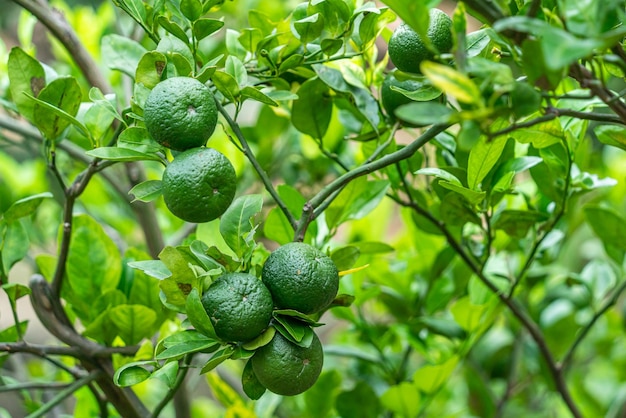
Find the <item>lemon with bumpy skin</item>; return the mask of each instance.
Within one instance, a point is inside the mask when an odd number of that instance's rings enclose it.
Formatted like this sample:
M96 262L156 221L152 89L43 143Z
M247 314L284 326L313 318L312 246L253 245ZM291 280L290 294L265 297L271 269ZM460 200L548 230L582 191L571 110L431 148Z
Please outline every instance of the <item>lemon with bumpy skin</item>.
M272 340L267 345L260 347L250 359L254 373L261 384L270 391L280 395L291 396L299 394L309 389L317 381L323 366L323 348L316 334L313 334L313 339L309 347L303 347L296 345L288 340L277 331Z
M168 209L176 216L186 221L197 223L208 222L221 216L231 204L236 192L236 173L230 161L222 154L215 149L202 147L188 150L176 156L164 171L162 179L162 189L164 201Z
M189 77L171 77L157 84L148 95L144 107L144 122L149 133L156 142L170 149L182 151L204 145L215 130L218 118L218 112L213 95L207 86L196 79Z
M270 292L258 278L248 273L226 273L215 280L203 295L201 301L213 325L216 335L225 341L232 342L245 342L253 339L260 335L268 326L272 317L273 303Z
M331 258L315 247L301 242L292 242L280 247L270 254L265 263L262 270L262 280L270 291L277 307L283 309L293 309L306 314L316 313L329 306L337 294L339 283L338 270Z
M390 39L388 45L388 51L389 57L394 65L401 71L415 73L420 73L420 65L422 61L431 59L435 56L426 46L420 35L404 22L395 30ZM427 31L427 37L439 53L446 53L450 51L453 45L452 28L452 21L449 16L439 9L430 9L429 14L430 19Z

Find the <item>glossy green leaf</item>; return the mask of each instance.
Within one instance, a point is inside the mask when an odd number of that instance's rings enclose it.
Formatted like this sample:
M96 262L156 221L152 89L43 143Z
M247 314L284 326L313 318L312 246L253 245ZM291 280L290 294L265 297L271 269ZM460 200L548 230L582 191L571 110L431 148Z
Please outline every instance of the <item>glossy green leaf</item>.
M458 357L453 356L441 364L424 366L417 370L413 375L413 380L416 387L420 390L427 393L433 393L446 383L455 369L459 361Z
M26 197L16 201L8 208L2 216L2 218L5 222L10 223L15 221L21 218L29 216L35 213L36 210L43 201L44 199L53 198L52 194L48 192L45 192Z
M266 392L266 388L262 385L256 376L252 367L252 363L249 361L247 361L242 372L242 378L241 376L242 386L244 392L249 398L253 400L258 400Z
M170 34L174 36L180 40L185 43L189 43L189 37L183 28L177 23L173 21L162 15L157 17L157 23Z
M621 149L626 151L626 133L622 127L617 125L610 125L600 124L594 127L594 131L599 141L607 145L613 146Z
M5 222L0 219L0 231L3 233L0 236L0 255L2 263L3 273L8 276L8 273L15 264L23 259L28 253L30 246L30 241L27 230L21 222L12 222L7 225Z
M228 99L232 102L236 102L236 97L239 96L239 86L235 78L231 75L225 72L218 70L213 74L211 78L217 89Z
M516 210L508 209L499 213L493 225L494 228L504 230L509 235L520 239L525 237L530 229L538 224L547 220L548 216L546 214L535 211Z
M189 321L197 331L210 338L216 340L218 339L211 321L201 301L201 296L197 289L192 289L192 290L187 297L186 304L186 310Z
M482 136L474 145L471 150L469 155L467 179L468 187L474 190L479 190L480 184L495 165L499 159L503 151L507 141L507 136L500 136L492 139Z
M435 87L458 100L459 102L481 106L482 102L480 91L472 79L464 74L444 65L428 61L424 61L421 65L421 69L423 73L431 82Z
M2 285L2 289L4 290L8 297L12 305L15 306L15 302L22 297L30 295L31 291L29 287L18 283L10 283Z
M200 370L200 374L206 373L212 370L220 364L229 359L234 355L235 349L231 346L227 346L220 350L216 351L213 355L205 364Z
M380 398L382 405L386 408L405 418L411 418L419 416L420 404L420 393L416 385L410 382L402 382L398 384L390 387L384 392Z
M201 17L203 10L203 6L201 0L180 0L180 9L184 16L191 21L194 21Z
M315 78L308 80L301 85L297 93L299 98L293 102L291 118L294 127L304 134L320 139L324 137L328 128L332 114L333 105L330 96L330 92L326 84L319 79Z
M167 64L167 59L165 55L156 51L149 51L142 55L137 65L135 73L135 81L144 85L146 88L151 89L155 87L161 80Z
M454 120L456 116L456 112L450 108L440 103L426 102L416 102L400 106L395 111L395 116L402 121L417 126L423 126L448 123Z
M225 72L233 77L238 85L241 86L247 85L248 81L247 71L242 61L234 56L228 56L226 60L225 67Z
M381 407L379 398L369 384L364 381L358 381L354 387L350 390L344 391L338 394L334 404L337 411L342 418L378 418Z
M243 98L247 98L272 106L278 106L278 103L269 96L257 89L251 86L245 86L240 92Z
M92 150L86 151L86 154L92 157L104 160L117 161L122 162L151 160L154 161L161 161L161 158L155 154L136 151L128 148L114 147L100 147Z
M156 363L153 361L136 361L124 365L116 370L113 377L113 382L120 387L128 387L142 382L148 379L151 374L144 366L151 366Z
M532 143L533 146L538 149L545 148L562 141L563 137L563 130L558 120L555 119L550 121L533 126L529 128L519 129L509 133L509 135L519 142L524 143Z
M318 38L321 34L324 28L324 17L320 13L316 13L299 20L293 22L293 25L296 31L299 36L300 41L304 44L311 42Z
M107 65L111 69L120 71L131 77L135 76L136 70L139 62L142 57L147 51L141 44L127 37L115 34L107 34L102 39L102 52L103 60Z
M35 103L23 94L26 92L36 98L46 84L44 69L40 63L19 47L14 47L9 54L7 67L9 80L9 86L12 98L18 110L27 120L34 121L34 111Z
M109 320L116 326L120 338L128 345L134 345L140 342L143 338L147 338L152 335L157 316L155 311L143 305L121 305L113 307L109 311Z
M329 206L326 210L326 221L330 228L334 228L344 222L351 220L356 220L362 218L375 209L384 197L389 186L389 182L384 180L379 180L367 181L363 176L349 183Z
M155 378L163 382L170 389L174 389L176 386L176 382L178 374L179 368L179 363L176 361L172 361L166 363L160 368L156 370L151 374L151 378Z
M349 245L333 250L330 256L339 271L343 271L352 268L360 256L361 252L357 246Z
M132 126L122 131L118 138L117 145L119 148L123 148L135 151L139 153L146 154L155 153L161 151L163 148L153 139L151 137L145 128L136 126Z
M312 327L318 327L324 325L316 321L310 316L302 313L293 309L275 309L273 312L273 316L277 319L282 316L282 317L286 317L297 320L303 323Z
M200 18L194 22L192 27L194 36L199 40L203 39L211 35L219 30L224 26L224 22L219 20L207 18Z
M183 341L177 344L174 344L162 351L155 356L155 360L165 360L179 358L187 354L196 353L201 351L210 350L220 345L220 343L214 340L208 339L203 340L195 340Z
M613 246L623 251L626 251L626 240L623 238L626 237L626 219L617 212L609 208L598 206L586 206L584 210L585 217L595 233L602 241L605 246Z
M263 203L263 199L261 195L245 195L235 199L226 211L222 216L220 222L220 232L224 240L237 256L242 257L254 247L254 233L256 228L254 218L261 211Z
M163 262L159 260L143 260L139 261L129 262L128 265L133 268L139 269L149 276L161 280L171 276L172 274L167 268Z
M156 199L162 195L162 180L147 180L142 182L131 188L128 193L134 196L133 202L137 201L146 202L150 202Z

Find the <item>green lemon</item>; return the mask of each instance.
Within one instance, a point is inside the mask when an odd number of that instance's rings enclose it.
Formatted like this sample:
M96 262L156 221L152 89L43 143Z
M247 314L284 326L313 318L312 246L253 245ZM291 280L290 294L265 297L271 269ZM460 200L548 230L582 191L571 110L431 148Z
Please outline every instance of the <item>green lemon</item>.
M272 392L280 395L291 396L299 394L307 390L317 381L323 366L323 349L318 337L314 334L313 340L310 346L306 348L293 344L277 331L270 343L256 350L255 354L250 359L254 373L261 384Z
M230 161L222 154L214 149L201 147L188 150L176 156L164 171L162 179L162 189L164 201L169 210L176 216L186 221L198 223L211 221L221 216L231 204L236 192L236 173Z
M268 326L272 317L273 303L270 292L258 278L248 273L226 273L216 279L202 296L202 303L213 325L217 336L226 341L233 342L243 342L251 340L260 335Z
M400 70L405 72L420 73L420 65L422 61L432 59L434 54L427 48L419 34L406 24L403 23L395 30L388 43L388 50L389 56L393 64ZM427 31L427 36L439 53L446 53L450 51L453 45L452 28L452 20L442 11L438 9L430 9L429 14L430 19Z
M217 124L218 112L213 95L207 86L192 77L171 77L157 84L148 95L144 107L144 121L149 134L160 144L171 149L181 151L205 145L208 139L213 133Z
M308 314L317 312L327 307L334 299L338 291L339 281L338 271L332 260L320 250L308 244L297 242L293 242L282 246L270 254L262 269L262 280L270 291L277 307L283 309L293 309Z

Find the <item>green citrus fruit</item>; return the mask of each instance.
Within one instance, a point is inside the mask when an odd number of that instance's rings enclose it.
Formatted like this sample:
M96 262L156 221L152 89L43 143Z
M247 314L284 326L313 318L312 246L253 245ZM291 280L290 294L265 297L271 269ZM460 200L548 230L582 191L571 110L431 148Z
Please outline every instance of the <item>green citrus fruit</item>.
M270 254L262 269L262 280L270 291L277 307L283 309L293 309L308 314L317 312L328 306L334 299L338 290L339 280L338 271L332 259L318 249L305 243L293 242L282 246Z
M166 147L180 151L205 145L208 139L213 133L217 124L218 112L213 95L207 86L192 77L171 77L157 84L148 95L144 107L144 122L149 133L157 142Z
M164 171L162 181L162 191L165 204L172 213L185 221L198 223L211 221L222 215L231 204L236 192L236 173L230 161L222 154L214 149L201 147L188 150L176 156Z
M277 332L269 343L256 350L255 354L250 359L254 373L261 384L274 393L287 396L297 395L309 389L317 380L321 372L323 364L323 349L318 337L314 334L312 344L306 348L295 345Z
M420 73L420 65L422 61L432 59L434 54L427 48L419 34L406 24L403 23L395 30L388 43L388 51L390 59L397 68L405 72ZM427 36L439 53L446 53L450 51L453 45L452 30L452 22L448 15L438 9L430 9L429 13L430 21L427 31Z
M382 84L380 94L382 105L384 109L390 118L395 120L395 110L399 107L406 104L415 102L400 92L392 89L394 87L409 91L414 91L422 87L424 85L417 81L409 79L401 81L396 78L393 73L388 73L385 77Z
M270 292L258 278L248 273L226 273L216 279L202 296L202 303L213 325L216 335L226 341L232 342L249 341L260 335L268 326L272 317L273 303Z

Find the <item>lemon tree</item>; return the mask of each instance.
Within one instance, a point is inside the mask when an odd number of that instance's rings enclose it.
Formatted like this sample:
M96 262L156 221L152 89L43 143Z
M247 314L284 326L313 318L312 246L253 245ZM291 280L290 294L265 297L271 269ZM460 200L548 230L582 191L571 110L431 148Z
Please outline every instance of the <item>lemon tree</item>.
M518 416L617 417L623 415L626 372L624 365L625 224L626 14L622 0L494 1L335 0L258 2L99 0L86 3L8 0L0 17L0 336L0 416L102 416L138 418L172 415L321 417Z

